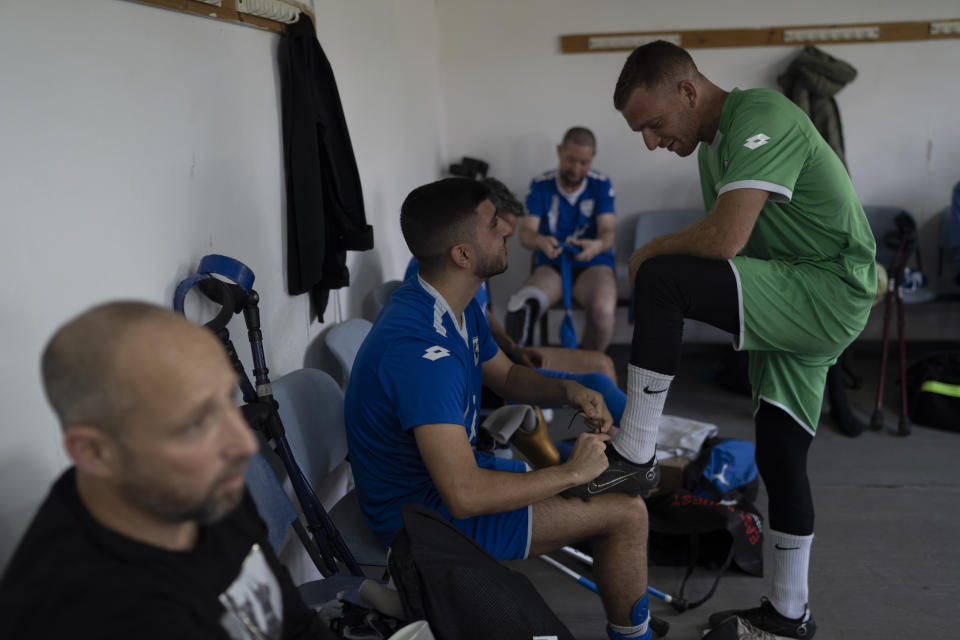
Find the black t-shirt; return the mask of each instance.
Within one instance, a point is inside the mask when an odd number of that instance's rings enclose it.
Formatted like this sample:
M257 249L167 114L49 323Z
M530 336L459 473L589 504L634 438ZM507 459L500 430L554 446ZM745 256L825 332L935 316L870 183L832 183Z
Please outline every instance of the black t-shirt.
M303 603L286 570L278 562L267 541L266 530L248 493L239 507L221 521L201 528L195 549L185 552L172 552L134 541L97 524L80 500L76 488L74 468L60 476L27 531L0 582L0 639L49 638L68 640L78 638L163 640L262 640L319 639L333 637L312 610Z

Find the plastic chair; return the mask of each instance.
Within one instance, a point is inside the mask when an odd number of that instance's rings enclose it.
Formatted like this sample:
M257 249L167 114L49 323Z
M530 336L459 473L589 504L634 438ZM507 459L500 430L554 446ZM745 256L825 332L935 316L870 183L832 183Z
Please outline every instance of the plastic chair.
M287 439L308 481L315 488L348 457L344 414L344 395L337 383L324 371L306 368L293 371L273 382L273 394L279 405L280 416L286 430ZM364 520L355 492L351 490L330 509L329 514L347 546L361 565L386 567L386 551Z
M360 318L353 318L330 328L325 337L325 343L339 364L343 375L343 387L346 388L356 355L363 341L373 325L370 321Z
M258 511L268 528L268 540L274 552L279 553L290 527L297 518L297 512L294 506L272 468L263 455L259 452L251 458L245 473L245 480Z
M398 280L390 280L379 285L370 293L373 305L374 317L380 312L394 291L402 285L402 281Z
M698 210L661 210L641 212L637 215L633 247L634 251L656 237L676 232L691 224L701 218L705 217L705 212Z
M268 541L275 553L279 554L289 530L293 529L311 558L320 566L319 552L300 523L296 509L284 489L274 470L262 453L258 453L251 458L245 474L247 487L268 530ZM346 597L356 598L367 577L337 574L320 580L310 581L297 586L301 596L308 605L319 606L339 597L341 593L346 592Z

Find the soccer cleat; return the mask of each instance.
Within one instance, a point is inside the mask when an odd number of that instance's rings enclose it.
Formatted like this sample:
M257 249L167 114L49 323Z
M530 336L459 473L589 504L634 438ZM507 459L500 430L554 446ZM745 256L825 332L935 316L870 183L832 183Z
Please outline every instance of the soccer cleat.
M816 625L810 614L809 608L805 609L804 615L796 619L787 618L778 613L767 597L761 597L761 606L753 609L721 611L710 616L708 623L711 628L718 627L729 618L736 616L748 622L754 627L780 637L809 639L815 635Z
M623 458L608 442L606 450L609 465L607 469L598 476L589 482L564 491L561 495L566 498L580 498L586 501L599 494L614 492L624 492L634 496L641 496L645 498L658 486L660 478L660 468L655 455L648 463L639 464L633 463Z
M507 313L505 320L505 330L508 336L520 347L526 347L533 343L533 329L539 313L539 302L533 298L528 298L519 309Z
M713 627L708 633L703 636L703 640L777 640L776 636L768 632L758 629L747 621L736 616L731 616L723 621L720 625Z

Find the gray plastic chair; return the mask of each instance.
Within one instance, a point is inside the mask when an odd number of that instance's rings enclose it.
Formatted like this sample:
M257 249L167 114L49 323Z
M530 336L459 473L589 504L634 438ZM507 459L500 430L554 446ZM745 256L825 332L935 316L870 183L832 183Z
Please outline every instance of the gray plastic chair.
M372 299L374 304L376 315L383 308L394 291L402 285L402 281L398 280L391 280L378 285L372 292Z
M325 343L337 361L342 371L343 387L347 385L356 355L363 341L373 325L370 321L360 318L353 318L331 328L325 335Z
M661 210L641 212L637 215L634 238L634 250L638 248L657 237L678 231L699 219L705 217L705 213L701 210Z
M293 371L273 382L273 394L279 405L279 413L285 429L287 439L301 469L314 488L347 457L347 444L344 417L344 395L337 383L324 371L306 368ZM361 565L386 567L386 551L364 520L355 492L351 490L328 512L347 546Z

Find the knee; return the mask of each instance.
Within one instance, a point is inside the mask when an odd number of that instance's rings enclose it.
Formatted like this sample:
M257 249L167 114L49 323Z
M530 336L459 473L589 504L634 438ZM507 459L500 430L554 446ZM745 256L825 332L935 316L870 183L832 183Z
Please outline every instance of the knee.
M590 305L588 311L591 322L596 325L604 327L613 325L615 317L616 300L615 297L603 296L598 296Z
M614 385L615 387L617 384L617 378L615 365L611 357L604 353L600 353L599 361L597 364L597 371L608 376Z
M609 494L613 499L609 507L611 516L616 528L627 532L632 536L642 536L642 540L646 540L649 522L647 508L643 499L623 493Z
M673 256L667 255L658 255L644 261L639 268L635 277L635 283L645 282L646 283L656 281L665 270L668 269Z

